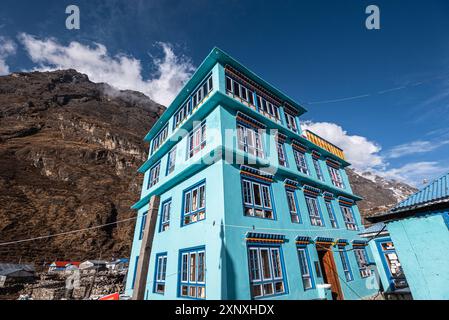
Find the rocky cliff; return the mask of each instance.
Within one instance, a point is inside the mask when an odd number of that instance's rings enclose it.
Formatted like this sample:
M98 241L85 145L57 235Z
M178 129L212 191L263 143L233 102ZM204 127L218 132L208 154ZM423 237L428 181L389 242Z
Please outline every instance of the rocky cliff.
M139 198L142 177L135 172L147 157L146 148L142 139L165 108L140 93L128 91L118 91L105 84L96 84L89 81L88 77L72 70L43 73L17 73L0 78L0 242L15 240L57 233L75 229L87 228L128 218L135 214L129 207ZM99 229L55 238L0 247L0 261L48 261L56 259L84 259L128 255L134 226L132 222L114 225Z

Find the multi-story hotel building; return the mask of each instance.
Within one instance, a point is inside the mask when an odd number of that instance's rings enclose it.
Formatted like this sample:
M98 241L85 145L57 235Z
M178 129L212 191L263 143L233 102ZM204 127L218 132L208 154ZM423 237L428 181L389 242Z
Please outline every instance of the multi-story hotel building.
M300 118L307 110L219 49L215 47L144 139L150 143L150 156L138 171L145 176L140 200L133 207L138 213L126 287L127 294L133 293L140 250L150 199L155 195L161 200L151 253L145 293L145 299L357 299L373 295L376 291L374 277L368 267L371 255L364 240L358 236L362 228L360 215L356 203L361 198L353 194L345 170L348 165L342 150L311 132L301 130Z

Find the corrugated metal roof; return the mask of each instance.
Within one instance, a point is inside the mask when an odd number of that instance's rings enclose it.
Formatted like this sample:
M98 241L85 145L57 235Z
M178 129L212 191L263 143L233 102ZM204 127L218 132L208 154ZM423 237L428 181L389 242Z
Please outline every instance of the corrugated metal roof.
M401 202L389 211L393 213L397 211L402 211L410 207L419 206L448 198L449 198L449 172L429 184L416 193L412 195L405 200Z
M364 230L364 231L359 234L360 235L372 234L376 234L382 231L386 231L385 224L383 223L379 223L372 225Z
M34 266L30 265L20 264L14 264L0 263L0 275L6 276L9 274L19 271L24 271L32 273L36 272Z

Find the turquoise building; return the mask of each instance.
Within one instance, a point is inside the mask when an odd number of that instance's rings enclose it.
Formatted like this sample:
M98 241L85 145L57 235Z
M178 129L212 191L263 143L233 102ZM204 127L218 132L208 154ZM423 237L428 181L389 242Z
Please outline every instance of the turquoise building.
M428 185L402 202L385 214L369 218L373 222L382 222L386 223L391 238L394 244L414 300L449 300L449 294L449 251L449 173L432 182Z
M145 298L150 300L170 299L360 299L371 296L377 292L377 285L373 275L367 266L372 257L365 240L358 235L362 228L360 215L356 204L361 198L353 194L345 170L348 164L342 150L311 132L301 130L300 118L307 110L219 49L214 48L144 139L150 143L150 156L138 171L145 176L140 200L133 207L138 213L126 289L128 296L133 292L141 244L150 198L154 196L160 197L160 207L149 264Z
M380 290L386 298L401 299L410 299L410 292L404 272L394 244L388 231L386 224L381 222L370 226L363 231L360 235L368 240L373 257L373 262L376 267L378 279L381 285Z

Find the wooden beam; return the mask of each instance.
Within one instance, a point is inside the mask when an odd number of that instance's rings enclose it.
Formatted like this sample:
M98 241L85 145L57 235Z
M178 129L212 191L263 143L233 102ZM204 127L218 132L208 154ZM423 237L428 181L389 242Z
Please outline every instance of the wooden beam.
M147 215L147 219L144 230L138 262L136 273L135 282L132 300L143 300L144 298L149 265L151 254L151 250L155 231L160 202L160 197L155 195L150 198L149 207Z

